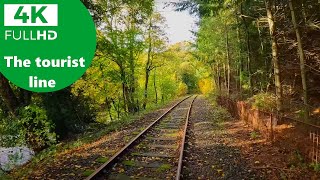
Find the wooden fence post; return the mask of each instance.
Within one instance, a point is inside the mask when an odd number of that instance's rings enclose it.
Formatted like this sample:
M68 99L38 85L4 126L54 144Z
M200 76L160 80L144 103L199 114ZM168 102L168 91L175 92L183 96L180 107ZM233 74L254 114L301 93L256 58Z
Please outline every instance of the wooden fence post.
M273 122L273 115L274 114L270 113L270 136L272 144L274 140Z

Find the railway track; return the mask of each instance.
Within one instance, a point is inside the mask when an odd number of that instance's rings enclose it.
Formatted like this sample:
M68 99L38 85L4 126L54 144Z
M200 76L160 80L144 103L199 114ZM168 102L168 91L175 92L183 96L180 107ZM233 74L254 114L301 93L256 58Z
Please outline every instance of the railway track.
M176 104L146 128L124 147L93 173L87 180L106 179L116 180L135 179L180 179L185 140L189 118L193 103L197 96L189 96Z

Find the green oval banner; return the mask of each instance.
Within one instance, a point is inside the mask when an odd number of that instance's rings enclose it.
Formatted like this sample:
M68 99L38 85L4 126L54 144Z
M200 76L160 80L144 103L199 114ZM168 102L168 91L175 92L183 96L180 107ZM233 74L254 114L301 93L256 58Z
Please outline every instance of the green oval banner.
M53 92L68 87L80 78L85 72L90 65L93 58L96 47L96 31L94 23L89 12L83 4L78 0L49 0L45 1L31 0L2 0L1 5L3 8L0 13L0 19L2 19L0 34L0 42L1 46L0 51L0 72L14 84L24 89L35 92Z

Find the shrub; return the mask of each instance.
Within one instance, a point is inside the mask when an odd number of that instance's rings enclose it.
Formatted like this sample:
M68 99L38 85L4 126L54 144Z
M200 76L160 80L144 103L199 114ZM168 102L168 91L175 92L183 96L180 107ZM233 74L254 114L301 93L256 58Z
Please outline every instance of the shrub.
M217 120L222 122L225 121L232 119L232 117L228 111L226 111L228 110L220 106L216 106L215 108L214 106L214 113L212 114L213 118Z
M20 109L19 112L20 122L22 127L25 134L25 138L28 145L32 147L35 150L40 150L47 146L49 146L55 143L56 141L56 134L52 131L54 130L54 126L51 120L49 120L44 109L34 105L30 105Z
M63 139L68 137L68 133L80 133L84 131L88 125L90 123L94 122L96 115L95 109L90 106L90 101L84 97L80 96L74 96L68 88L52 93L43 95L43 104L47 112L47 117L52 120L55 126L55 132L59 138Z
M10 147L21 146L26 144L24 137L24 132L23 127L20 121L17 119L11 116L7 116L9 117L3 117L0 122L0 147Z
M203 94L207 94L206 95L211 93L212 92L213 92L214 85L211 79L207 78L208 79L201 79L198 83L199 88L201 93Z
M188 92L188 86L184 83L180 83L178 87L178 96L183 96L187 94Z
M9 116L3 119L0 124L0 146L5 147L13 147L22 146L26 145L37 151L42 149L55 143L56 141L56 134L53 132L54 128L52 121L47 118L46 111L40 107L35 105L30 105L32 106L28 106L18 109L18 117Z
M259 94L252 96L254 97L249 98L248 103L250 103L252 106L254 108L266 111L274 111L276 108L276 96L274 94L270 93L259 93Z

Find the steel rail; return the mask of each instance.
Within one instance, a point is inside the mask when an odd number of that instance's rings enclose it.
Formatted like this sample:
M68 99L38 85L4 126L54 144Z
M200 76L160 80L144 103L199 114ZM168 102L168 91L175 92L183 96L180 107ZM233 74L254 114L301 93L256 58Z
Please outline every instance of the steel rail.
M146 128L128 143L120 150L115 154L105 163L95 170L95 172L90 175L90 176L86 178L86 180L90 180L98 178L98 177L106 172L102 171L113 165L119 157L123 155L128 149L134 145L137 141L138 140L156 124L162 119L170 112L180 104L191 97L192 96L188 96L180 101L174 105L157 119L153 122Z
M185 124L184 129L183 137L181 146L180 151L180 155L179 159L178 168L176 175L176 180L180 180L182 168L183 162L183 156L185 148L185 144L186 140L187 131L189 123L189 119L191 115L191 112L193 105L194 102L197 97L196 95L195 97L192 101L189 108L187 115Z

